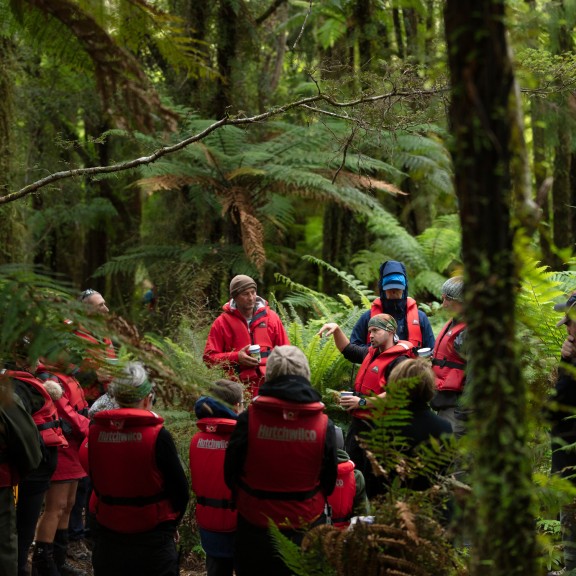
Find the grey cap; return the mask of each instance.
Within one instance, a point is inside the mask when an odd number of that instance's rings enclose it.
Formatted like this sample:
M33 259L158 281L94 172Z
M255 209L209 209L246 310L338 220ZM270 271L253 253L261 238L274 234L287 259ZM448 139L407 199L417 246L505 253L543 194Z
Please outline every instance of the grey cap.
M282 345L274 348L268 358L266 365L266 381L273 380L281 376L288 375L293 375L305 377L309 381L311 374L308 360L304 353L298 347L290 345Z
M448 299L453 300L459 302L463 302L464 290L464 284L462 276L456 276L447 280L446 280L442 287L442 295L445 295Z

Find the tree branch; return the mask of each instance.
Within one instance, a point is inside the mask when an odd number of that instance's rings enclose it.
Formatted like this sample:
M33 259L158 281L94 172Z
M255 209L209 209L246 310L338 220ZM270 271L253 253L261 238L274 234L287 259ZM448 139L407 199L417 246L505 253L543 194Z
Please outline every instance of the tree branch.
M336 108L346 108L364 104L369 104L392 98L422 96L429 96L444 92L443 88L438 90L405 91L394 91L383 94L363 97L350 101L340 102L325 94L319 94L277 107L263 113L251 117L235 118L225 117L215 122L202 131L183 140L173 145L163 147L146 156L106 166L79 168L53 173L24 187L17 191L0 197L0 205L7 204L27 196L50 184L65 179L81 176L90 176L124 171L150 164L163 157L183 149L190 145L203 139L211 133L225 125L242 125L259 123L285 113L290 110L301 107L305 107L316 112L330 114L329 112L309 105L322 102Z
M255 23L258 25L262 24L265 20L271 16L280 6L286 2L286 0L275 0L265 12L255 19Z

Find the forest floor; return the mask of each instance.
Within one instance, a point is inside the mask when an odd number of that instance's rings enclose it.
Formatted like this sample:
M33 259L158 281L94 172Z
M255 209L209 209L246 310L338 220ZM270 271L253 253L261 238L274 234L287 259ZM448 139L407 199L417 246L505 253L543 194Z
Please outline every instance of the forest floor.
M206 572L205 568L204 559L194 554L191 554L181 560L180 569L180 576L206 576ZM69 558L69 563L78 568L84 570L87 576L93 576L92 564L90 559L84 560L74 560Z

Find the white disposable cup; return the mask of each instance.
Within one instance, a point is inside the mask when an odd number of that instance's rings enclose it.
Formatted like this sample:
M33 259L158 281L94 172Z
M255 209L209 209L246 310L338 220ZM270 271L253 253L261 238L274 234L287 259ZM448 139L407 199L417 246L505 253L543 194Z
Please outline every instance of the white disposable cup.
M341 398L345 397L349 397L354 395L354 393L350 391L342 391L340 392L340 396Z
M248 354L253 357L257 359L259 362L261 359L261 349L260 345L255 344L257 345L251 345L248 350Z
M417 353L419 357L423 357L426 358L431 356L432 354L432 349L428 347L424 348L420 348Z

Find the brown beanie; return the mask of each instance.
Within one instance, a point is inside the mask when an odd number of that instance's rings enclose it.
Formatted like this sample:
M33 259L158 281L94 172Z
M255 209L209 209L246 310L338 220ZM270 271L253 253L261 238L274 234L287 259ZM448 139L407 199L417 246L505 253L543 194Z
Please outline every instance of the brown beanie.
M232 298L233 298L242 292L248 289L252 288L256 289L257 285L255 281L250 277L246 275L237 275L231 280L230 285L230 294Z
M270 381L285 375L293 375L305 377L309 381L311 374L308 359L302 350L295 346L289 345L282 345L274 348L268 358L266 365L266 373L265 380Z

